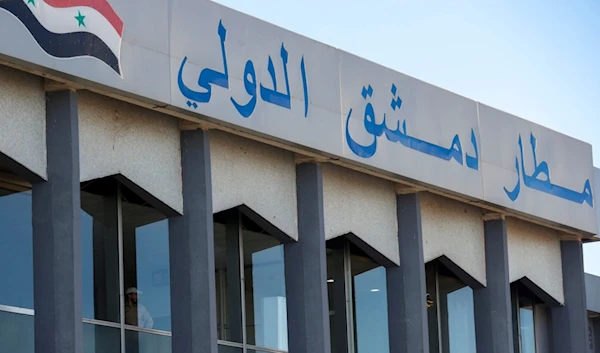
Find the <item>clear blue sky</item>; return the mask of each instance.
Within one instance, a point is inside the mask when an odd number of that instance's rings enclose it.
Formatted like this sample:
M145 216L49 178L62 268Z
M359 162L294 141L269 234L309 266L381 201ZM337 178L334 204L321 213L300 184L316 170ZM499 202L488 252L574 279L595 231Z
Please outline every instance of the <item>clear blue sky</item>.
M343 0L217 0L223 4L298 33L360 56L393 69L590 143L594 146L594 165L600 167L600 41L600 0L551 1L531 0L379 0L364 1ZM585 270L600 276L600 244L585 245Z

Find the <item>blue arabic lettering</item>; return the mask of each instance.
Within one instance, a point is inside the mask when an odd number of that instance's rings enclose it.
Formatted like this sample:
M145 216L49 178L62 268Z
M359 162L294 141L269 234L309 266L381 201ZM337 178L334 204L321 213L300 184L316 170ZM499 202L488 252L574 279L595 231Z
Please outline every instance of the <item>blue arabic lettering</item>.
M471 142L474 148L475 154L475 156L470 156L467 152L466 157L466 161L467 167L476 170L478 170L479 163L478 162L479 156L478 152L477 141L475 133L473 129L471 129Z
M375 121L375 114L374 109L371 103L367 101L364 114L364 122L365 128L373 137L373 142L369 145L362 145L352 139L349 130L349 123L352 113L352 109L349 111L346 122L346 137L350 149L357 155L363 158L370 158L376 153L377 145L377 137L381 136L383 132L383 125L377 125ZM363 87L362 91L362 95L365 100L373 96L373 89L369 84L368 88Z
M308 91L308 86L306 72L304 60L304 56L302 56L301 63L300 68L301 66L301 72L303 84L304 99L305 111L305 115L304 113L305 119L308 115L309 102Z
M510 191L504 187L504 190L507 195L511 201L515 201L519 195L520 191L520 185L521 187L520 181L520 177L519 162L518 158L515 158L515 164L517 175L517 183L515 187L512 191Z
M219 86L229 90L229 78L226 49L225 50L226 29L220 20L217 32L220 38L221 49L223 65L223 72L219 72L209 68L202 69L198 79L198 86L204 89L204 91L196 91L186 86L183 80L183 71L188 59L187 56L183 58L178 74L178 85L182 95L188 99L187 103L188 107L197 109L199 103L208 103L211 99L213 86ZM286 109L291 109L291 96L287 64L288 62L288 53L282 42L280 53L282 61L286 93L281 93L277 91L277 81L274 64L270 55L268 58L268 71L271 77L273 89L267 88L260 83L260 96L263 101L282 107ZM246 92L250 97L248 103L242 105L232 97L230 99L234 107L242 117L247 118L251 116L256 108L257 100L257 90L258 82L256 78L256 71L252 60L246 62L244 73L244 87ZM304 116L308 117L309 104L308 85L304 56L301 57L300 68L303 86L304 100Z
M525 171L523 152L523 144L520 134L518 142L520 151L521 163L521 173L519 173L519 169L518 156L516 159L517 184L514 190L510 192L505 188L504 189L507 195L512 202L518 198L520 190L520 179L522 175L525 186L570 201L581 204L586 203L593 208L593 197L592 190L589 179L585 180L583 191L579 192L560 186L551 183L549 168L547 162L543 161L538 164L536 152L537 142L532 132L530 135L530 143L532 147L532 151L534 164L534 170L531 175L527 175Z
M253 64L251 60L247 60L244 72L244 85L246 92L252 97L246 105L241 105L232 98L230 98L234 106L239 113L242 117L247 118L252 114L256 106L257 98L256 94L257 92L257 86L255 69Z
M271 56L269 56L268 61L268 70L272 79L273 85L273 90L265 88L261 83L260 86L260 90L261 98L265 101L291 110L290 90L288 76L287 66L288 58L288 54L282 42L280 54L282 60L284 72L285 81L286 85L286 94L284 94L277 92L277 83L275 71L273 62Z
M187 57L184 57L178 73L178 85L181 92L185 97L189 99L188 106L194 105L196 108L195 102L206 103L210 101L212 92L212 88L211 84L228 89L229 87L229 81L227 61L225 45L226 35L226 30L221 21L220 20L218 28L218 34L220 38L223 64L224 69L223 73L207 68L203 69L200 74L198 81L198 85L206 90L205 92L194 91L186 86L183 81L183 71L184 67L187 62ZM194 103L189 101L195 101Z
M363 158L370 158L376 153L377 145L377 138L385 134L387 140L394 143L398 142L406 147L425 154L447 161L453 159L463 166L463 153L459 135L455 135L449 148L446 148L408 135L405 120L402 123L402 127L400 127L400 121L397 122L396 128L392 130L387 127L385 113L383 116L383 122L379 124L376 123L374 109L369 101L365 107L364 120L365 129L373 138L373 142L369 145L361 145L353 139L349 131L349 124L352 112L351 108L346 120L346 138L349 148L357 155ZM472 129L471 140L474 147L475 157L466 155L467 161L467 166L472 169L478 170L478 152L477 143L474 131ZM394 83L390 89L393 96L390 106L395 111L401 109L403 103L401 99L397 94L397 88ZM370 85L362 88L362 95L365 100L373 95L373 90Z
M455 159L459 164L463 165L463 159L461 143L458 135L455 135L449 148L442 147L407 135L406 121L404 120L402 124L402 131L400 128L400 122L398 121L396 129L392 130L386 129L385 132L387 139L391 142L399 142L406 147L435 157L444 160Z

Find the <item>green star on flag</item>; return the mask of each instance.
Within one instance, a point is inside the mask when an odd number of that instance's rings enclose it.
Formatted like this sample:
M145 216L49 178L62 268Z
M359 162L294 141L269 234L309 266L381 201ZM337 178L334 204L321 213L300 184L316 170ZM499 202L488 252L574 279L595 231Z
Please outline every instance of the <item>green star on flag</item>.
M27 4L33 4L34 8L35 6L35 0L28 0Z
M78 22L78 26L81 27L81 26L86 27L84 20L86 16L83 16L79 10L78 12L78 16L75 16L75 18ZM33 0L28 0L31 1L35 1Z

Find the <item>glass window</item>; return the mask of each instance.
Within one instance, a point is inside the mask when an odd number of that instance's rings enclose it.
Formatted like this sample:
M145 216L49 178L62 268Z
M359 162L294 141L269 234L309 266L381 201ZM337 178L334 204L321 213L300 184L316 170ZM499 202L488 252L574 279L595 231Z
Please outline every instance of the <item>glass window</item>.
M83 311L83 317L87 319L120 324L120 301L118 216L117 183L111 179L106 179L86 183L80 192L82 209L80 213L81 219L82 271Z
M515 353L536 353L536 336L535 323L536 297L524 286L517 282L511 286L513 311L513 338L515 342Z
M387 304L387 292L386 271L384 267L380 266L368 257L356 254L350 254L350 263L353 283L354 328L355 330L357 353L382 352L389 352Z
M383 353L389 352L387 301L386 270L370 258L359 248L344 238L330 240L327 246L328 296L330 311L331 353L342 352L368 353L373 352Z
M33 243L32 220L32 198L30 186L15 176L0 169L0 331L0 347L8 352L21 353L34 353L33 285Z
M81 200L83 311L84 321L84 353L118 352L133 353L169 353L171 349L170 331L171 327L168 230L168 222L165 216L147 204L144 200L111 177L82 183Z
M121 341L120 337L121 333L119 327L114 327L104 326L100 324L95 324L84 322L83 327L83 340L84 344L83 349L83 353L117 353L121 352Z
M84 321L83 335L85 353L116 352L121 352L120 315L119 247L118 206L118 185L112 178L93 181L83 184L80 191L81 203L81 224L83 315Z
M238 216L236 212L235 214L224 221L228 224L218 223L214 224L215 240L215 253L217 312L218 339L224 341L243 344L243 332L241 300L242 291L241 293L240 240L240 236L238 222Z
M218 346L218 353L243 353L243 348L241 347L229 346L224 343L220 343ZM246 352L252 352L251 350L247 350Z
M251 350L259 347L282 351L287 351L288 347L284 257L282 244L264 231L237 210L217 214L215 228L215 254L218 338L226 344L219 347L220 352L238 351L236 344Z
M122 234L124 306L124 321L126 330L125 339L126 353L170 352L170 339L167 333L171 331L171 311L169 266L168 221L165 216L150 206L136 194L121 186ZM153 332L148 330L158 330L162 333Z
M33 275L32 208L31 191L17 187L13 189L0 188L0 268L6 270L0 272L0 282L2 286L0 293L0 305L9 306L19 308L33 309Z
M267 235L244 229L242 233L245 268L245 277L246 325L247 330L248 344L279 350L287 350L287 319L283 246L275 239Z
M426 264L428 317L430 348L431 353L476 353L476 342L474 310L473 290L462 282L450 271L442 265L436 262Z
M520 323L519 324L521 335L521 353L535 353L535 336L534 321L533 312L534 310L531 301L524 300L520 301L519 308Z

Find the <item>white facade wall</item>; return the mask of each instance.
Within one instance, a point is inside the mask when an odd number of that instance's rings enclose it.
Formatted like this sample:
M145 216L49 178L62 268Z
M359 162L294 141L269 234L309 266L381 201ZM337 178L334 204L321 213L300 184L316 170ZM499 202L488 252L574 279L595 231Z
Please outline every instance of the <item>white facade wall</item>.
M355 235L392 262L399 264L398 231L396 208L396 195L393 183L385 180L334 165L326 164L323 168L323 188L325 231L326 240L350 233Z
M421 198L422 211L421 209L424 256L425 263L444 255L452 261L480 283L486 284L484 232L481 209L453 200L429 193L422 193Z
M210 139L213 197L213 209L215 213L242 205L246 205L293 239L298 239L297 222L296 177L295 161L293 153L227 133L216 131L211 131Z
M85 91L79 91L79 116L81 180L86 181L118 174L122 175L176 211L182 213L183 208L181 172L180 134L178 119L146 109Z
M45 120L45 101L44 82L42 78L0 65L0 151L41 177L46 179L46 143Z
M509 265L510 281L513 282L525 277L529 279L560 303L564 303L564 299L560 241L557 231L509 217L507 221Z

